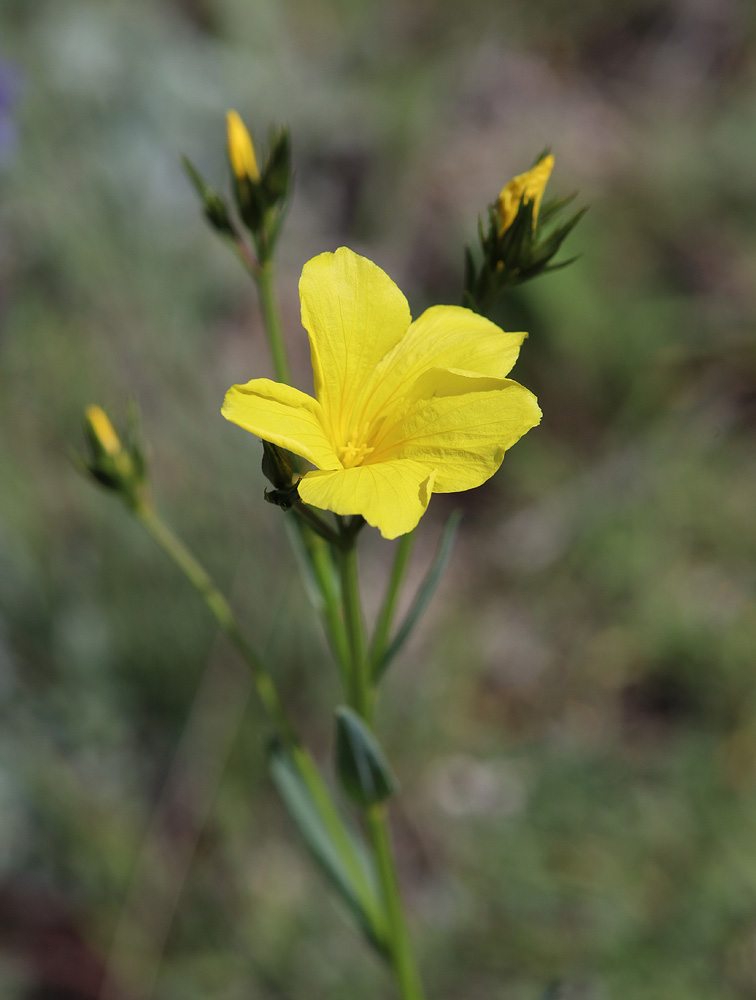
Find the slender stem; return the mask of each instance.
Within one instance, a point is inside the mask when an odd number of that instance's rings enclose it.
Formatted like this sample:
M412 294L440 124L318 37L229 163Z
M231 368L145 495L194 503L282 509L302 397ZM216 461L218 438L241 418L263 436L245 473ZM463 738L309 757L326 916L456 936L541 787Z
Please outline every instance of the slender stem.
M310 570L320 598L318 609L323 621L328 639L341 672L344 685L347 686L350 666L350 650L342 603L331 553L326 542L300 521L294 521L293 526L295 535L290 537L291 541L302 554Z
M341 574L342 597L351 657L350 688L349 695L352 706L369 723L372 718L372 694L363 618L360 598L356 546L353 541L338 555Z
M379 877L388 919L393 965L403 1000L423 1000L424 993L411 949L408 931L404 914L384 806L376 804L368 807L365 812L365 820L377 864Z
M415 531L402 535L398 543L395 557L384 601L378 618L370 647L370 655L371 675L375 677L377 669L386 651L397 602L414 543Z
M376 864L387 919L392 962L402 1000L423 1000L423 989L413 958L407 926L403 910L384 806L375 804L364 808L364 818ZM360 598L357 561L356 539L353 535L340 555L342 593L351 651L350 691L349 695L352 707L370 724L372 715L373 692L369 668Z
M347 833L340 815L314 761L300 740L281 701L272 678L265 668L257 652L242 633L228 602L199 562L150 505L142 503L133 513L151 536L196 589L222 629L248 664L258 696L275 727L294 765L307 788L334 843L346 866L356 890L360 894L366 913L373 913L371 888L365 880L364 870Z
M259 265L253 276L256 282L260 298L260 304L277 380L291 385L291 373L283 336L279 310L275 295L273 281L273 260L269 260Z
M151 506L143 505L134 511L138 519L161 548L184 574L203 599L218 623L250 667L258 695L265 709L287 746L298 744L299 740L287 716L272 679L265 669L257 653L242 633L226 599L194 556Z

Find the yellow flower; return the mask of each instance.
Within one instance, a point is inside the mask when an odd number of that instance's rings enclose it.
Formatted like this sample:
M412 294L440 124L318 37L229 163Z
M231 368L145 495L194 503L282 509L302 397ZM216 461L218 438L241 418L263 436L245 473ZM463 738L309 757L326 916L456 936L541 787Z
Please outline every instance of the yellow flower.
M517 358L525 333L506 333L481 316L460 306L431 306L413 323L405 296L380 268L346 248L317 256L305 265L300 282L302 321L309 334L316 398L289 386L261 378L230 388L221 411L228 420L306 459L316 467L298 482L299 495L305 503L343 515L361 515L389 539L414 529L434 492L457 492L482 485L500 467L505 451L540 420L541 413L533 393L505 377Z
M240 181L248 179L256 182L260 179L260 175L253 144L250 135L237 111L229 110L226 114L228 150L229 158L234 175Z
M543 194L554 164L554 158L551 154L543 158L530 170L511 179L501 191L498 200L498 206L500 219L499 234L502 235L512 224L517 214L521 199L527 202L533 201L533 227L535 227Z
M89 405L85 411L85 420L90 429L93 436L106 454L112 457L118 456L122 449L122 445L108 417L101 407L94 405Z

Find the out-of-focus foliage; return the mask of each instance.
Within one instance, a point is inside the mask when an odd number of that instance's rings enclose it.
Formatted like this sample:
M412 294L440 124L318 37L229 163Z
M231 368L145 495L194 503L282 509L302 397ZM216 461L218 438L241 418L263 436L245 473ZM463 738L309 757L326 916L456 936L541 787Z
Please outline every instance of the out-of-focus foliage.
M224 110L235 106L260 135L272 120L291 126L297 189L279 248L281 297L300 386L310 384L307 355L295 283L305 259L342 243L369 254L409 293L415 315L430 303L459 301L464 243L474 237L477 214L548 144L555 154L554 195L577 189L592 208L570 240L581 261L503 298L497 320L530 332L515 376L538 393L545 421L509 456L494 482L467 497L457 551L422 632L393 665L381 718L382 739L403 788L394 823L414 932L431 997L533 999L558 978L570 996L722 1000L756 997L756 520L754 265L756 258L756 56L752 8L735 0L625 0L621 3L338 3L334 0L4 1L0 15L0 927L2 996L95 998L105 963L124 975L124 995L170 1000L383 997L385 974L349 929L299 845L263 771L265 727L240 668L186 587L117 504L76 476L66 456L89 402L122 413L130 396L139 399L158 499L268 649L287 697L318 755L332 754L335 676L286 552L283 514L264 502L257 444L221 421L219 407L227 385L269 372L252 286L202 221L179 159L186 153L216 187L226 186ZM436 496L421 532L418 580L450 504ZM388 548L367 539L365 569L374 584Z

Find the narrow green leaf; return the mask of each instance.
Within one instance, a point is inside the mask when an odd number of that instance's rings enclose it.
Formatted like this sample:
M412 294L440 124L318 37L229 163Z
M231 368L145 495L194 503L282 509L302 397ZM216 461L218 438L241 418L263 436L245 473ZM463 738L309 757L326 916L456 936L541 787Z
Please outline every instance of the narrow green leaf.
M462 512L454 511L447 521L433 562L405 618L388 647L383 657L374 667L374 683L379 680L409 637L430 602L441 579L451 556Z
M268 763L271 776L281 798L313 858L331 882L356 919L366 938L382 955L387 956L385 917L375 887L376 881L365 851L357 836L335 812L325 820L286 749L277 741L271 741L268 752ZM334 832L334 822L340 825ZM338 846L334 833L338 833Z
M336 709L337 734L336 755L337 772L343 788L353 801L364 807L377 804L390 797L396 790L398 783L386 756L375 735L365 721L353 710L345 705Z

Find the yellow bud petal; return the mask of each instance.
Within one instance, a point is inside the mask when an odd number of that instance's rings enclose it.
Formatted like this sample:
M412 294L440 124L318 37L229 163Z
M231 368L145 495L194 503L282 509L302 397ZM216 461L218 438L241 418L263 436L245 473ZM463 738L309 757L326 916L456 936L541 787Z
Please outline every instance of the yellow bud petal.
M230 110L226 114L227 124L228 153L233 172L238 180L249 179L253 181L258 181L260 176L253 144L249 133L241 118L236 111Z
M501 236L512 224L517 214L520 202L524 198L525 202L533 202L533 226L535 227L544 191L554 165L554 155L548 155L541 160L530 170L513 178L500 192L498 203L500 221L499 232Z
M93 434L105 452L114 458L122 449L121 443L107 415L99 406L91 405L85 410L85 418Z

